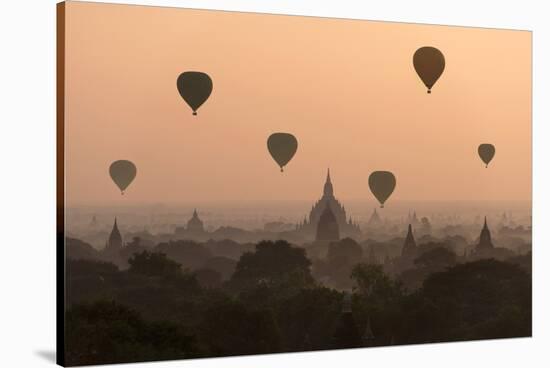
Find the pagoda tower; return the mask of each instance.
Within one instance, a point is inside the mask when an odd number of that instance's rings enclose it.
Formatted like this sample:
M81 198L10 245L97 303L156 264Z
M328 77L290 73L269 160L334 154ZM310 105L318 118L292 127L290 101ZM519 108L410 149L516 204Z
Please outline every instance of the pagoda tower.
M480 234L479 242L476 246L476 251L481 251L494 249L494 246L491 239L491 234L489 229L487 225L487 220L485 216L484 224Z
M118 228L117 222L117 218L115 216L114 224L108 240L105 247L105 251L109 252L116 251L120 250L121 249L123 245L122 241L122 237Z
M340 239L339 226L335 216L330 207L331 206L326 206L324 210L319 219L317 227L316 236L316 241L337 241Z
M412 226L410 223L408 226L408 231L402 250L402 254L401 252L402 257L412 258L412 257L416 256L417 251L417 247L413 234L412 230Z

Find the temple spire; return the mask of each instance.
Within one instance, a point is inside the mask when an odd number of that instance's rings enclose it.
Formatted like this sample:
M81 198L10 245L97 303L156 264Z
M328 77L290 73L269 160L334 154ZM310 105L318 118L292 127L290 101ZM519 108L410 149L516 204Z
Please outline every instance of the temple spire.
M324 187L324 196L327 197L333 197L333 187L331 182L330 173L330 168L327 169L327 174L326 181Z
M411 257L416 255L416 244L413 233L411 224L408 225L408 230L404 244L402 251L402 256L406 257L411 256Z
M115 251L121 248L122 248L122 237L118 228L117 222L117 218L115 216L115 218L112 230L107 241L105 249L107 251Z
M487 224L487 219L485 215L484 223L483 227L481 231L478 245L476 246L476 250L492 249L494 246L492 242L491 237L490 231Z

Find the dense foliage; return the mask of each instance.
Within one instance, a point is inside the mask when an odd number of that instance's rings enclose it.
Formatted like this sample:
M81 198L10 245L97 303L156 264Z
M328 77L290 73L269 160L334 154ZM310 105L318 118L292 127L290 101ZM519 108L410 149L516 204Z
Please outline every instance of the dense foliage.
M398 275L389 275L382 264L367 263L360 246L349 239L327 248L326 258L312 263L303 248L294 246L284 241L262 241L251 251L245 251L236 262L226 257L207 258L207 252L187 243L165 243L162 248L177 257L192 254L207 259L191 269L189 265L196 261L187 260L187 267L158 249L138 251L127 258L128 269L98 259L67 260L67 300L69 307L66 314L67 365L75 365L267 353L354 347L526 336L531 336L531 278L528 274L530 259L525 257L506 262L489 259L461 263L452 251L435 245L417 258L412 268Z

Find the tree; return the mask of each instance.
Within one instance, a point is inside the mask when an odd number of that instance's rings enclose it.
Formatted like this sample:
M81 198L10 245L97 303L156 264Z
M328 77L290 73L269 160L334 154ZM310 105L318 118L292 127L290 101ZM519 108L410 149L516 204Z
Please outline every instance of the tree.
M350 238L346 238L336 242L334 242L329 245L326 259L326 262L317 262L318 270L321 276L326 275L330 280L330 284L339 289L346 289L351 288L352 284L350 277L350 272L354 265L361 261L363 257L363 251L361 246L354 240Z
M442 272L432 274L425 280L415 299L411 298L406 310L408 315L402 326L402 339L406 342L414 343L440 341L460 341L474 339L489 339L509 337L531 336L531 277L517 265L491 259L457 265Z
M351 273L351 279L356 283L356 287L360 294L367 297L374 296L386 299L400 294L401 292L400 285L392 280L384 273L382 265L360 263L354 267Z
M166 254L170 258L178 262L185 269L189 269L194 270L200 268L212 255L211 251L203 245L187 240L180 240L176 241L172 241L160 243L155 247L155 251Z
M66 350L66 366L121 363L168 359L179 359L195 357L199 355L193 336L187 333L181 325L171 322L147 322L143 320L139 313L125 306L112 301L102 300L90 304L86 303L71 306L66 313L66 328L65 332Z
M341 303L342 295L335 290L324 287L313 287L315 288L302 289L297 293L276 303L272 303L270 307L275 309L276 313L276 318L281 331L284 351L294 351L328 349L333 347L331 343L334 333L335 327L341 314L342 307Z
M281 344L279 331L272 312L268 309L256 309L250 308L244 303L227 298L219 301L211 301L204 312L198 329L200 341L206 348L211 356L221 356L255 354L261 354L279 352Z
M363 251L360 245L354 240L350 238L345 238L337 242L331 243L328 249L327 258L332 266L340 267L344 266L345 267L357 263L362 259L363 255Z
M240 289L263 285L270 287L287 287L295 289L311 286L315 283L310 272L311 261L306 257L304 248L294 247L284 240L274 241L263 241L257 244L255 252L245 252L238 261L236 268L231 280L232 284Z
M382 265L366 264L362 263L355 266L352 271L351 277L356 284L355 293L353 294L354 318L358 326L361 326L362 333L368 324L372 324L370 327L376 337L376 341L370 341L369 345L377 345L390 344L394 333L400 323L400 318L402 314L401 305L404 295L402 285L400 282L392 280L388 275L384 273Z
M129 265L130 265L129 272L150 276L167 276L177 274L181 272L181 265L173 260L167 258L166 254L157 252L142 251L144 252L133 254L128 261Z
M206 268L202 268L194 272L196 277L197 281L201 287L206 288L218 288L222 285L221 274L214 270Z
M438 247L423 253L415 259L414 263L418 266L427 269L430 273L433 272L441 271L448 267L456 265L456 254L450 250L446 248L442 247Z

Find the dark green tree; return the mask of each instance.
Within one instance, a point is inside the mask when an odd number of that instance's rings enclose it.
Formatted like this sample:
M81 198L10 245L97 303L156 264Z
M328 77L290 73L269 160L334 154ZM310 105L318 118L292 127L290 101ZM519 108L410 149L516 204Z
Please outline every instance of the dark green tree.
M177 274L181 272L181 265L173 260L167 258L165 253L144 251L142 252L133 254L128 260L129 266L130 264L129 272L149 276L168 276Z
M311 261L306 257L304 248L295 247L282 240L274 242L270 241L263 241L257 244L255 252L245 252L238 261L235 271L231 279L232 286L240 290L262 286L266 286L270 288L285 288L294 290L306 287L310 287L315 284L310 272Z
M179 359L194 357L199 355L193 336L187 333L183 327L173 322L145 322L137 312L113 301L99 301L94 303L73 305L66 313L66 365L71 366L76 365L107 364L125 362L134 362L154 360Z
M210 356L221 356L255 354L261 354L279 352L281 348L281 341L280 334L271 309L257 309L248 307L242 302L227 298L221 300L211 301L202 315L201 322L198 328L201 345L207 349Z

